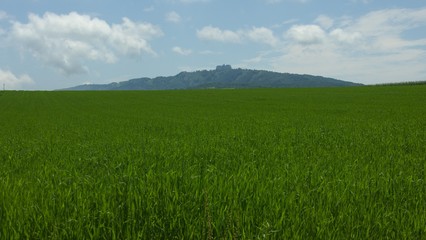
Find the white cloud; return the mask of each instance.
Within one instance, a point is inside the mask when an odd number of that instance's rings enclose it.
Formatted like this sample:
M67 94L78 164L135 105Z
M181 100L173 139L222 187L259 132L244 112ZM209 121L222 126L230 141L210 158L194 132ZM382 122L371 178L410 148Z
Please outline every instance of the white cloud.
M170 11L167 15L166 13L166 19L167 21L175 23L179 23L181 21L181 17L177 12L173 11L171 13Z
M305 73L329 76L351 81L366 83L390 82L424 80L426 76L424 65L426 61L426 36L421 32L426 26L426 8L421 9L388 9L371 12L356 19L344 17L330 20L334 23L328 30L322 22L323 29L317 25L294 25L285 34L286 40L279 56L262 56L262 62L270 62L273 70L280 71ZM256 65L255 58L251 63ZM314 22L320 24L317 18Z
M0 83L2 88L5 87L5 89L13 89L13 90L21 88L24 85L31 84L35 83L34 82L29 76L25 74L18 76L9 71L0 69Z
M330 32L330 36L336 40L343 43L355 43L356 41L361 39L362 37L361 33L357 32L347 32L344 30L340 28L337 28Z
M245 40L249 40L254 42L266 44L271 46L275 46L279 43L279 39L275 37L274 33L271 29L264 27L253 27L248 30L239 30L235 31L227 30L223 30L219 28L210 26L207 26L197 31L198 38L205 40L224 42L233 43L240 43Z
M27 23L14 22L9 34L10 40L23 50L29 52L36 58L68 75L83 73L88 71L85 61L100 61L108 63L116 62L120 56L138 56L145 53L153 55L156 54L149 44L149 40L163 35L161 29L149 23L140 23L134 22L127 18L123 18L122 23L109 25L106 21L86 15L82 15L74 12L64 15L59 15L47 12L42 17L34 14L29 14Z
M263 27L258 27L260 28L254 27L251 30L246 32L246 34L250 40L255 41L253 42L258 42L267 44L271 46L275 46L279 41L274 35L273 31L267 28Z
M362 16L358 19L352 20L341 28L334 29L329 35L333 38L346 43L358 43L353 48L363 52L366 55L380 55L384 56L398 52L402 52L414 49L424 52L426 51L426 39L425 35L419 33L423 31L412 31L418 28L426 27L426 8L421 9L387 9L378 11L374 11ZM418 33L410 37L405 34L409 31L413 33Z
M388 9L377 11L371 12L368 14L359 18L349 29L354 31L358 31L367 36L373 37L384 36L399 35L403 32L417 27L426 25L426 8L421 9Z
M191 54L192 52L192 50L188 49L184 49L180 47L176 46L172 48L172 51L178 54L186 56Z
M287 31L286 36L301 44L308 44L306 45L320 43L324 41L326 37L325 33L323 29L317 25L294 25Z
M334 20L331 18L325 15L321 15L317 17L314 22L315 23L319 24L322 28L327 29L331 28L333 25L334 24Z
M223 42L227 42L236 43L241 42L241 38L239 33L233 31L227 30L222 30L219 28L210 26L206 26L201 29L202 30L197 30L197 37L204 40L209 40Z

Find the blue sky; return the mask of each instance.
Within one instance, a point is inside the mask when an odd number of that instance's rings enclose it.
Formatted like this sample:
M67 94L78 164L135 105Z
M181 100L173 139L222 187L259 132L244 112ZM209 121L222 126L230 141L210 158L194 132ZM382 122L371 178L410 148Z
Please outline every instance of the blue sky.
M107 83L127 80L132 78L176 75L181 71L191 71L203 69L214 69L216 65L230 64L235 68L261 69L284 72L319 75L367 84L392 82L426 80L426 2L422 0L230 0L125 0L121 1L103 0L0 0L0 82L6 89L47 90L69 87L86 83Z

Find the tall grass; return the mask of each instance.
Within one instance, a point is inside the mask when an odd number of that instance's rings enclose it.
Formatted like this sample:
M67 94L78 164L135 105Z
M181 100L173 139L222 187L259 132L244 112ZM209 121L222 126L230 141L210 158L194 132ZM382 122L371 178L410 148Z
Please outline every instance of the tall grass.
M0 239L294 239L426 239L426 101L425 86L394 86L388 87L336 88L323 89L221 90L130 92L4 92L0 98Z

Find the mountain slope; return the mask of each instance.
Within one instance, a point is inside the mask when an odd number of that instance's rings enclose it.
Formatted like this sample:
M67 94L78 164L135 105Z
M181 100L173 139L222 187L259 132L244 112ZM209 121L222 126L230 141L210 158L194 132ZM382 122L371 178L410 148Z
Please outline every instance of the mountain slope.
M134 79L117 83L103 84L92 84L82 85L65 89L62 90L156 90L179 89L192 89L215 88L286 88L309 87L329 87L352 86L360 86L360 84L329 78L318 76L274 72L261 70L235 69L228 65L217 66L215 70L205 70L193 72L182 72L174 76L167 77L145 78Z

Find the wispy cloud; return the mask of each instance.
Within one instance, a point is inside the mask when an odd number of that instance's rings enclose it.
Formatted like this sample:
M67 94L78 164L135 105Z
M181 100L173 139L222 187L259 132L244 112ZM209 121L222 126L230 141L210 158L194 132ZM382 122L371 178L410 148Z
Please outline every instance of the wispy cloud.
M373 0L351 0L351 2L356 3L360 3L367 4L371 2Z
M219 28L210 26L207 26L197 31L197 35L199 39L213 41L233 43L240 43L246 40L254 42L266 44L271 46L275 46L280 40L276 37L271 29L264 27L253 27L250 29L243 30L241 29L235 31L229 30L223 30Z
M342 43L346 43L351 44L355 43L357 41L362 39L362 36L360 32L349 32L340 28L337 28L330 32L329 34L331 38L332 39Z
M156 9L155 8L154 6L150 6L143 8L143 11L146 12L152 12Z
M181 17L177 12L173 11L172 11L166 14L166 20L170 22L177 23L179 23L181 21Z
M331 18L325 15L320 15L314 20L314 24L315 23L321 26L322 28L327 29L331 28L334 24L334 20Z
M203 3L211 1L209 0L178 0L182 3L187 3L185 4L196 3Z
M305 3L309 1L310 0L264 0L266 3L271 4L275 4L283 2L292 2Z
M185 56L190 55L192 52L193 51L189 49L185 49L178 46L176 46L172 48L172 51L175 53Z
M4 20L9 18L9 15L4 11L0 10L0 20Z

